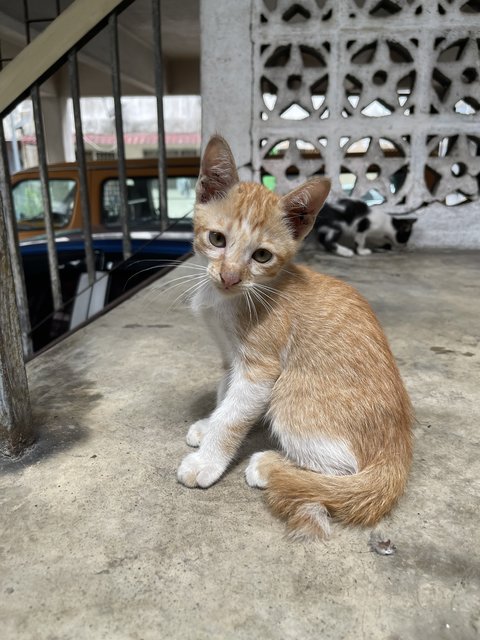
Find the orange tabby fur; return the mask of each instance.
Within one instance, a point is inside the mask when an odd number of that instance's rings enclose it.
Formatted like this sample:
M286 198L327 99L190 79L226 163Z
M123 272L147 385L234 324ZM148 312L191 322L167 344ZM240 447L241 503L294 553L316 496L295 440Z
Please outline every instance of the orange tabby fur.
M239 183L228 144L217 135L210 141L204 156L195 213L195 252L208 260L208 293L200 292L193 306L212 306L224 329L227 343L226 367L230 367L229 389L209 421L191 427L189 444L200 444L200 450L186 458L179 469L178 479L188 486L209 486L222 474L254 421L264 413L283 451L255 454L247 470L247 482L266 489L268 504L295 534L323 536L328 532L328 515L346 524L373 525L392 508L404 490L412 456L411 429L412 416L411 405L384 334L369 304L350 285L291 263L301 240L309 232L329 190L328 180L313 179L282 198L258 184ZM275 255L270 263L257 265L251 255L259 246ZM212 230L226 237L226 248L212 247L208 236ZM246 301L249 292L265 284L269 287ZM246 390L237 396L234 388L237 378Z

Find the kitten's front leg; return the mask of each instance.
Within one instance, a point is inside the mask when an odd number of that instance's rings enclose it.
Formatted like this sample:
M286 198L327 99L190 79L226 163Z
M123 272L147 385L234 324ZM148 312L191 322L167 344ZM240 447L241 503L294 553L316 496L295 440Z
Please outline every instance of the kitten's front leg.
M224 399L211 415L198 452L192 453L184 458L178 469L177 475L178 481L189 487L199 486L205 488L211 485L219 479L233 458L245 436L253 425L263 414L269 401L273 381L255 380L241 364L233 367L229 386Z
M373 252L369 248L365 247L366 240L368 235L366 231L362 232L357 232L354 237L355 249L357 255L364 256L370 255Z
M199 447L207 431L208 431L210 418L204 418L206 419L201 419L192 424L189 428L186 437L186 441L187 445L195 448Z
M228 388L230 377L230 366L226 367L225 366L225 370L221 380L220 381L217 389L216 400L217 408L224 399L226 395Z
M199 447L203 439L205 434L208 430L210 421L210 417L203 419L197 421L191 425L187 433L186 440L187 445L194 447ZM224 372L224 373L217 389L216 404L217 408L224 399L227 392L229 381L229 370Z

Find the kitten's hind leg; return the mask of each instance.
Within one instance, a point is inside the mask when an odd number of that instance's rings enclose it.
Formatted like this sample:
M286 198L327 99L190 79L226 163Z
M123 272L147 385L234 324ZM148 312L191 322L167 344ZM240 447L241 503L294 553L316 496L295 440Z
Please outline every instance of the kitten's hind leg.
M268 502L275 513L287 522L291 538L295 539L316 538L326 538L330 533L330 517L328 511L318 501L304 502L297 506L289 500L283 500L278 494L283 485L288 489L288 473L295 472L299 469L285 457L275 451L264 451L252 455L245 472L246 480L249 486L268 490L269 484L269 478L273 478L276 490L272 495L267 491Z
M268 472L264 464L262 468L262 463L270 453L273 456L279 455L274 451L255 452L250 458L249 463L245 470L245 478L248 485L253 488L263 489L267 487L268 481Z
M338 243L338 240L341 235L341 230L336 229L329 227L321 227L319 231L318 238L320 244L322 244L326 251L330 252L343 257L351 257L355 254L351 249Z

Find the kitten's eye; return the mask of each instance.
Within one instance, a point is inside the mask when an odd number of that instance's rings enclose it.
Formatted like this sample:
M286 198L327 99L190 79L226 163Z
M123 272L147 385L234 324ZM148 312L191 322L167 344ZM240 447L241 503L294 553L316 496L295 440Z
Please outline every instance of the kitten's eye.
M209 240L212 245L218 248L222 248L226 246L226 241L225 237L222 233L214 231L210 231L212 232L209 232Z
M258 249L252 254L252 258L256 261L260 263L266 263L270 261L273 257L272 253L266 249L262 248L259 249Z

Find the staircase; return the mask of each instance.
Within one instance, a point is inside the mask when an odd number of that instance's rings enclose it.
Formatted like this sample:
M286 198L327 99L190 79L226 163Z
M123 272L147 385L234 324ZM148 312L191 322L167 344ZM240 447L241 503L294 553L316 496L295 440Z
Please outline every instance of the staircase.
M51 292L55 312L61 312L63 304L48 178L48 138L45 125L44 108L48 85L60 74L66 81L73 104L75 125L77 161L79 170L79 195L82 207L85 248L86 278L91 288L96 284L95 260L92 246L86 163L80 106L79 62L97 42L107 43L108 61L104 66L109 70L114 106L114 117L118 154L118 171L120 190L120 217L123 240L123 256L128 259L132 252L126 185L126 168L121 98L121 81L123 76L120 65L119 17L136 0L74 0L63 11L59 0L55 0L55 15L41 16L34 14L32 1L24 0L23 18L27 45L11 59L0 56L3 67L0 71L0 115L4 124L18 103L27 98L31 100L33 108L47 242ZM19 251L17 226L13 204L8 153L4 127L0 125L0 190L1 194L0 229L0 280L2 284L0 315L0 398L4 399L0 411L0 450L9 455L18 455L32 439L29 423L29 402L23 360L32 356L31 330L22 261ZM152 58L151 64L154 69L154 91L157 101L158 132L158 176L160 192L161 230L165 228L167 219L165 142L163 119L163 71L160 17L160 0L151 0ZM45 29L37 34L36 27L46 25Z

